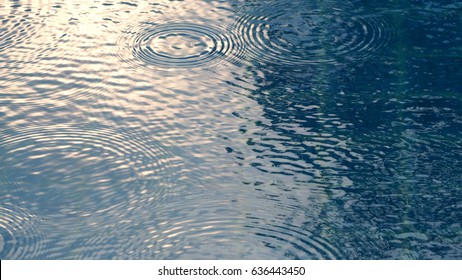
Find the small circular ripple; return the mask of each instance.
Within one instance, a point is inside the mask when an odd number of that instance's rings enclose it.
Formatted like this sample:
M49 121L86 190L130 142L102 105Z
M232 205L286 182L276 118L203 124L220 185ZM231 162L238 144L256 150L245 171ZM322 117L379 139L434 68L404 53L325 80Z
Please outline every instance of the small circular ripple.
M47 234L44 230L44 220L41 219L36 215L23 208L7 203L0 205L0 259L34 259L46 257L47 245L45 241Z
M379 17L373 16L354 14L348 8L330 7L310 7L315 4L305 3L301 5L293 5L278 6L271 5L267 8L257 8L257 12L243 15L236 23L233 31L242 37L246 46L248 58L263 63L274 62L289 65L294 65L335 62L342 58L349 59L364 59L374 55L386 47L391 38L391 28L385 20Z
M162 24L156 24L148 22L144 22L138 26L128 28L118 39L117 43L120 47L118 55L122 61L127 61L138 65L160 68L172 68L176 69L181 68L209 67L213 65L231 62L239 56L239 48L238 39L231 35L227 34L226 29L211 25L202 25L186 22L173 22Z
M6 186L3 191L27 199L31 209L48 215L94 219L110 217L120 217L131 211L146 207L160 200L169 193L179 162L156 141L133 133L121 133L108 128L96 127L92 128L86 127L57 126L13 131L11 130L1 133L0 156L5 174L14 178L14 186ZM101 221L93 220L94 224Z

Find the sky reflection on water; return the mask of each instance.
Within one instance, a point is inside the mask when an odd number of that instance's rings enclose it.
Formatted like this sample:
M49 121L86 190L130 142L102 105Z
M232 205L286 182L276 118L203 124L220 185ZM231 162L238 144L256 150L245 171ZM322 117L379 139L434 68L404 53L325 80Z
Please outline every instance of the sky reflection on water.
M462 254L461 204L462 168L462 59L462 5L454 1L337 1L333 0L269 1L86 1L5 1L0 4L0 242L0 258L9 259L460 259Z

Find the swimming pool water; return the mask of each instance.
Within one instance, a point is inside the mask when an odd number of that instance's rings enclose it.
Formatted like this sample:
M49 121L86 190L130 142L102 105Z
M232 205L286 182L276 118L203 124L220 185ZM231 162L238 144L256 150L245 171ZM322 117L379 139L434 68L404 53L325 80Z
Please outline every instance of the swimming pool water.
M398 1L328 0L270 1L218 0L107 1L103 0L39 1L5 0L0 4L0 259L462 259L462 3L455 1L402 0Z

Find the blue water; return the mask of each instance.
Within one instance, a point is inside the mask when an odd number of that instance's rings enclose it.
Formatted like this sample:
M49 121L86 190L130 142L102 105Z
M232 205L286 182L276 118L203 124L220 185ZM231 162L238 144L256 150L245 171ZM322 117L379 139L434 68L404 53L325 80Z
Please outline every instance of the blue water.
M286 1L202 0L120 1L90 0L60 1L0 1L0 259L462 259L462 3L458 1L403 0L399 1L325 0Z

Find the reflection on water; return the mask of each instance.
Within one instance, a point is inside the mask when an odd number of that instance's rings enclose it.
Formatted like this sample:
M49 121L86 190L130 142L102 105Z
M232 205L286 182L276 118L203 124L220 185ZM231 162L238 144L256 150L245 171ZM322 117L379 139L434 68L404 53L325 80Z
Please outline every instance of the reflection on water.
M1 154L6 174L15 179L8 194L12 196L29 197L29 208L48 214L84 217L102 215L107 216L131 210L155 203L168 193L175 173L178 168L174 163L174 156L167 153L155 141L144 139L126 131L122 134L100 126L95 129L60 126L54 127L49 126L1 133L3 137L2 146L7 152Z
M267 1L96 1L7 1L0 3L0 241L1 259L428 259L461 258L462 114L461 86L462 40L461 4L450 1L337 1L333 0Z
M0 210L0 253L3 259L30 259L45 258L53 256L53 249L52 242L53 240L50 235L51 228L47 227L44 219L30 212L24 208L7 203L2 203Z
M367 11L357 10L347 2L333 1L297 1L291 2L277 1L272 5L268 5L265 1L261 1L256 5L244 10L244 14L237 22L235 31L240 37L245 38L245 42L252 60L264 62L278 62L287 66L333 62L343 59L356 60L370 56L376 55L379 50L388 45L392 31L388 23L379 15L367 14Z
M139 26L130 28L118 39L117 44L120 48L118 54L122 60L133 61L136 67L145 67L154 66L156 69L161 68L167 69L184 68L191 68L201 66L212 67L211 63L215 63L223 59L227 60L231 58L231 54L235 52L236 42L225 34L226 28L214 30L215 25L200 25L189 22L170 22L163 24L156 24L148 20Z

